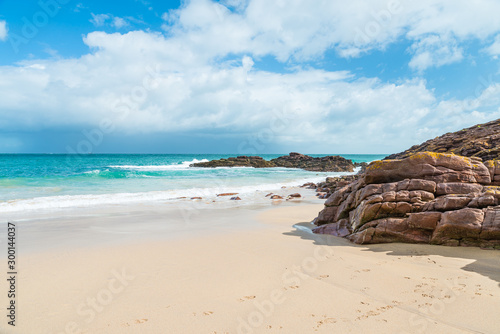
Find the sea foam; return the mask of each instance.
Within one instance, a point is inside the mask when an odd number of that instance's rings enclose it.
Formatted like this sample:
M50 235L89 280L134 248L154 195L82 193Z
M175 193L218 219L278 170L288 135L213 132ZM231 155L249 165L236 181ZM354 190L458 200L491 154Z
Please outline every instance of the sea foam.
M203 162L207 162L210 160L204 159L200 160L194 159L190 161L184 161L180 164L160 165L117 165L107 166L108 168L123 169L127 170L148 171L154 171L175 170L186 169L190 168L191 164Z

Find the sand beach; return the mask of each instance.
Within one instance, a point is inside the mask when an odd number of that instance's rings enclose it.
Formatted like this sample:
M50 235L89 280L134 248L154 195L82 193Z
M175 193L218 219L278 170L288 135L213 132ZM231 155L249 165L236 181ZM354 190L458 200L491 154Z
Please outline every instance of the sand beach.
M19 227L18 324L15 329L0 322L1 333L358 333L368 330L372 333L496 333L500 327L497 311L500 307L500 258L497 251L475 248L401 244L355 245L342 238L310 233L311 221L324 206L310 190L300 189L304 196L301 200L262 205L218 208L204 203L187 219L176 207L142 205L119 210L107 208L92 217L73 210L55 219L18 220ZM6 281L2 279L1 290L7 289Z

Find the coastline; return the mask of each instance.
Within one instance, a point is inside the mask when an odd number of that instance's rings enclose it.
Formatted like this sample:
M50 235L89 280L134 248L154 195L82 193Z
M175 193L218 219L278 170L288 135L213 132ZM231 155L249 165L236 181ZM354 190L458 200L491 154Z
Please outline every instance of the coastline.
M125 213L118 210L94 217L47 219L20 230L19 309L18 326L15 331L0 324L1 331L7 333L119 333L172 332L222 333L357 332L361 331L411 333L476 332L493 333L500 324L496 312L500 307L500 281L498 252L462 247L457 248L423 245L385 244L365 246L354 245L343 239L324 235L315 235L293 225L306 227L322 207L322 200L305 196L302 200L285 202L280 206L253 206L216 209L208 204L190 216L191 224L168 230L166 222L183 221L182 213L167 210L157 211L150 207L130 207Z

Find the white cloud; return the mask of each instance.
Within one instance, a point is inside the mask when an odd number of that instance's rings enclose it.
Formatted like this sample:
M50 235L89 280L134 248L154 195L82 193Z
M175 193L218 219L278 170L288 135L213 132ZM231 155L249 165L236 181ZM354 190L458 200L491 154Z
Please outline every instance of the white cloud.
M2 20L0 20L0 39L1 41L5 41L7 38L8 34L8 30L6 21Z
M320 151L391 152L405 148L449 129L454 129L496 116L500 89L496 86L469 101L438 101L422 80L412 80L394 84L384 83L377 79L357 78L345 71L330 72L312 69L300 69L288 74L272 73L253 69L253 59L249 56L240 57L241 61L216 64L202 56L192 53L176 39L166 38L160 35L137 31L126 34L95 32L88 35L84 41L96 51L77 59L28 62L19 67L0 67L0 107L3 128L34 130L46 128L83 125L90 129L97 127L103 119L111 119L118 133L182 132L187 133L206 130L252 136L270 127L270 118L274 115L284 115L285 127L275 131L273 141L281 145L301 146L304 142ZM151 81L151 73L158 65L158 72L154 77L158 87L144 91L143 84ZM129 115L123 116L124 100L130 109ZM427 129L415 133L408 129Z
M99 27L103 26L107 24L108 24L118 29L120 29L129 25L128 19L119 17L109 14L97 14L91 13L92 18L90 21L94 26Z
M97 14L91 13L92 18L90 21L94 26L98 27L103 26L108 19L110 19L110 16L107 14Z
M164 14L166 35L159 32L133 31L125 34L97 32L90 33L83 39L92 51L80 58L30 61L16 66L0 66L0 128L31 130L70 126L97 127L103 119L111 120L119 133L175 132L194 133L209 129L221 134L231 133L252 137L269 128L272 115L284 115L286 126L274 132L274 141L281 145L301 145L305 143L319 152L395 152L439 134L500 116L500 88L492 82L467 99L437 98L422 79L410 79L395 83L385 83L376 78L360 78L347 71L326 71L296 66L292 72L274 73L260 70L255 65L261 56L272 55L291 66L301 64L297 60L317 59L331 48L346 57L358 56L375 49L382 49L395 41L405 39L412 45L409 50L413 58L408 65L419 71L460 61L466 54L462 43L470 39L490 40L500 32L500 21L496 18L500 8L498 1L480 0L474 6L464 0L425 0L395 4L384 0L340 2L326 1L314 6L305 1L267 1L261 0L214 2L206 0L193 0L177 10ZM112 25L119 29L124 24L109 14L91 15L95 26ZM143 85L151 81L151 68L160 69L155 76L156 88L144 91ZM131 111L124 117L118 104L125 101Z
M232 12L220 3L215 3L208 0L191 0L180 9L164 14L164 18L169 24L164 28L179 38L183 38L194 48L214 55L232 52L250 52L256 56L267 54L275 55L280 61L312 59L322 55L327 50L332 48L344 57L356 57L375 49L384 49L392 42L405 38L415 45L410 49L414 54L414 68L422 70L431 67L438 67L461 60L464 54L459 43L475 38L484 40L500 32L500 22L497 18L497 14L500 10L500 2L493 0L480 0L473 2L466 0L425 0L414 2L395 0L352 0L347 4L342 1L326 1L312 6L306 0L284 1L270 1L260 0L242 1L243 11ZM428 45L432 38L437 38L441 42Z
M452 38L436 35L428 36L414 43L411 48L415 54L409 64L411 68L421 71L431 67L436 67L461 61L463 58L463 49L459 47L456 41Z
M113 20L113 26L114 26L118 29L128 26L129 24L125 19L118 17L114 17Z
M490 46L485 49L489 54L495 57L498 57L496 56L500 55L500 34L496 36L495 40Z

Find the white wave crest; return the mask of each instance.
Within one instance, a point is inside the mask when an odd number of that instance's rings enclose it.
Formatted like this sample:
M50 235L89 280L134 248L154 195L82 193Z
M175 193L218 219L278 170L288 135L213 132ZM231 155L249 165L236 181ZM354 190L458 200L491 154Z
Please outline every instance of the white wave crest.
M142 165L144 166L138 165L117 165L107 166L108 168L121 169L131 170L146 171L156 171L173 170L177 170L188 169L191 164L203 162L207 162L210 160L204 159L200 160L196 159L191 160L193 161L185 161L180 164L162 165Z

